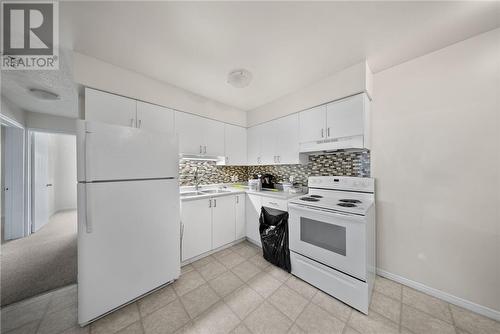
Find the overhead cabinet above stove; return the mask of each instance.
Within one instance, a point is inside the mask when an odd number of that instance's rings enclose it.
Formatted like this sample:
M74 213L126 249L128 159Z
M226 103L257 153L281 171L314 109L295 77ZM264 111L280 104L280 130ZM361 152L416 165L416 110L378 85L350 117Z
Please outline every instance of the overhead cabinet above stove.
M299 149L301 153L305 153L327 151L331 151L341 149L370 149L369 136L369 121L370 101L368 97L364 92L356 95L312 108L299 113Z

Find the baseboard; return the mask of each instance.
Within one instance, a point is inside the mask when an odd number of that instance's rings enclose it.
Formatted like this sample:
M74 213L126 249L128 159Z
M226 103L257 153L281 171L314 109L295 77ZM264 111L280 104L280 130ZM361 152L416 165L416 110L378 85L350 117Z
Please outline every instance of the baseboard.
M452 304L463 308L500 322L500 312L490 308L475 303L450 294L434 288L430 287L418 282L410 280L401 276L391 273L381 269L377 268L377 274L381 276L430 295L443 300Z

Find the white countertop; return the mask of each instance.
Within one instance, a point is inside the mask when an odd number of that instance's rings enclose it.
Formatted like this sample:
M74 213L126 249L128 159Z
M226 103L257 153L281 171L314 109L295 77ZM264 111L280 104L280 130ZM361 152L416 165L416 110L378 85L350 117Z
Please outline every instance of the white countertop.
M245 193L249 194L282 199L287 200L300 196L304 195L304 193L292 193L276 190L270 190L264 189L261 191L254 191L248 190L248 186L243 185L239 184L216 184L212 185L204 185L199 187L198 191L201 192L205 190L220 189L227 191L225 192L205 194L193 194L193 196L181 196L182 201L194 200L206 198L232 195L240 193ZM196 191L194 186L187 186L183 187L180 187L180 193L194 192Z

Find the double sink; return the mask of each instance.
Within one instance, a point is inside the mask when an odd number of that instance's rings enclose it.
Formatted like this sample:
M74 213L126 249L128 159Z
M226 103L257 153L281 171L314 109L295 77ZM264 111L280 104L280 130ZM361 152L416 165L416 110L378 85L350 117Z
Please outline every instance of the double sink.
M203 190L184 192L180 193L180 196L181 198L190 197L200 196L214 194L226 193L230 193L231 192L230 190L218 189L206 189L208 190Z

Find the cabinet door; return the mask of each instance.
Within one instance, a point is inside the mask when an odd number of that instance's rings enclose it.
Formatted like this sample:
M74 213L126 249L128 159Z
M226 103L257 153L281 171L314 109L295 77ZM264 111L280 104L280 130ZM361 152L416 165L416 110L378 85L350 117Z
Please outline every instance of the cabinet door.
M261 208L261 197L257 195L247 194L246 199L246 236L253 241L260 245L259 220Z
M364 97L362 93L354 96L328 104L327 107L327 134L328 138L338 138L363 135L364 125Z
M181 241L182 245L182 261L189 259L209 251L212 249L212 210L209 199L200 199L202 200L182 201L181 206L182 237Z
M202 118L201 117L182 112L175 112L175 130L179 137L179 152L186 154L195 154L199 155L203 153L202 149L204 144L204 134Z
M213 120L203 118L202 121L203 125L204 141L204 154L212 156L224 156L225 152L224 145L224 123Z
M123 126L136 126L136 100L108 93L88 88L85 88L85 120L101 122L106 123Z
M260 145L261 141L260 132L258 126L255 126L247 129L247 163L250 165L258 165L260 162Z
M246 216L245 206L246 202L246 195L243 193L235 195L235 236L235 240L245 237L246 233L246 226L245 222Z
M246 128L228 124L225 124L225 147L226 165L245 165L247 161L247 132Z
M289 116L281 118L275 121L275 131L280 133L276 136L276 144L275 148L276 156L276 162L279 164L296 164L300 163L299 158L299 130L298 115L294 114Z
M276 147L277 137L281 135L279 131L278 125L277 121L270 121L257 126L258 127L258 131L261 141L260 160L261 164L268 165L272 165L277 163L276 156Z
M212 198L212 248L215 249L232 242L235 240L235 196L223 196Z
M160 106L143 102L141 101L137 101L137 127L153 131L170 133L174 133L174 111L170 109Z
M301 143L315 141L327 138L326 137L326 131L325 127L326 121L326 105L316 107L300 112L299 115L299 142Z

